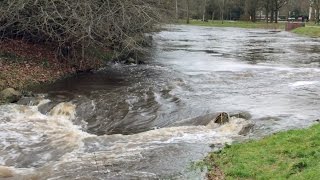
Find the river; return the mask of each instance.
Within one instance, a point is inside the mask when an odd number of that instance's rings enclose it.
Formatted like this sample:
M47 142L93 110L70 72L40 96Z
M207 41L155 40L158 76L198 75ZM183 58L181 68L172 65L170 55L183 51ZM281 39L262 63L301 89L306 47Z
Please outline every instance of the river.
M37 100L28 99L20 103L0 106L0 173L7 173L10 179L34 178L39 179L204 179L203 173L190 170L192 162L202 159L207 153L228 143L250 139L260 138L278 131L307 127L313 124L320 115L320 47L320 40L298 36L288 32L252 29L195 27L197 26L168 26L163 31L153 34L154 43L145 65L130 65L112 64L96 72L77 75L49 85L44 85L34 90L38 96ZM237 124L229 123L216 128L208 127L213 116L220 112L236 113L241 112L249 112L255 125L252 132L247 136L237 135Z

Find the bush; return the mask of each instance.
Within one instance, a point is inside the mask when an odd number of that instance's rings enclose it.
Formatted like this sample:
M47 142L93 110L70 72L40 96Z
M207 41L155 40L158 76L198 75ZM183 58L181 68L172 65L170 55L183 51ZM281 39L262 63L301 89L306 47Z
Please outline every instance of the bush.
M85 49L92 48L102 49L111 48L120 54L124 54L134 51L141 51L141 43L145 32L150 31L153 27L153 25L161 20L161 4L154 0L76 0L2 0L0 3L0 33L1 38L17 38L36 43L43 43L53 45L57 50L58 56L79 58L85 56Z

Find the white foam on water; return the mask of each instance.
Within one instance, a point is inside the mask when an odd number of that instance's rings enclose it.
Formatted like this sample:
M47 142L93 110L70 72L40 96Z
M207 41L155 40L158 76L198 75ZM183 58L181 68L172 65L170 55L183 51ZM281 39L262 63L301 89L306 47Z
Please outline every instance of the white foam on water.
M318 81L299 81L289 84L290 87L294 87L307 86L317 84L320 82Z
M75 113L75 111L76 105L75 105L71 103L61 103L59 104L52 109L49 113L49 115L50 115L54 117L62 117L66 118L70 120L75 118L76 111Z
M71 103L60 103L52 109L48 115L43 115L37 110L37 106L10 105L0 106L0 147L0 165L6 165L13 174L15 178L24 177L37 177L46 174L43 179L51 176L56 177L55 171L61 171L66 165L66 168L73 168L77 164L76 169L80 171L81 167L94 167L94 161L102 164L106 163L112 165L123 161L130 162L138 162L144 158L143 152L147 152L157 151L157 148L179 143L204 144L220 144L231 143L233 138L238 135L237 128L241 126L238 121L232 120L227 124L220 126L193 126L171 127L153 130L137 134L129 135L120 135L122 134L100 136L92 135L82 131L79 126L73 124L72 119L76 117L75 110L76 106ZM19 164L21 158L27 158L31 156L39 157L33 163L30 159L31 166L26 168L13 168L16 164L23 167L26 164ZM33 167L38 165L40 168Z
M18 168L7 166L1 166L0 164L0 179L5 178L3 179L16 180L23 180L36 179L40 179L39 177L32 175L35 174L35 169L33 168Z
M52 158L51 152L55 154L68 152L77 147L82 143L82 139L87 137L94 136L82 131L81 131L79 127L74 125L71 120L75 114L71 104L60 104L52 110L52 115L48 116L42 114L38 111L36 106L30 106L12 105L0 106L0 114L2 115L0 118L0 164L4 165L8 164L17 165L19 164L19 158L24 164L24 159L28 159L30 155L39 156L38 163L43 164L47 160ZM41 152L41 155L35 152ZM48 148L48 152L44 151Z
M64 169L70 169L71 173L79 171L83 171L82 168L91 171L87 173L101 173L110 173L109 167L117 166L124 163L131 164L138 164L145 161L147 152L151 152L157 154L157 152L162 153L161 148L167 148L168 153L170 154L170 146L174 146L178 144L218 144L220 145L232 143L234 137L239 137L238 132L232 130L238 130L246 121L242 119L231 119L231 121L221 126L211 127L213 126L188 126L164 128L141 133L132 135L123 135L119 134L90 137L84 140L87 144L76 150L63 156L60 161L54 164L51 168L58 172ZM132 171L128 171L124 169L120 172L123 175L130 172L129 176L132 175ZM147 171L140 170L136 172L140 174ZM182 156L188 156L188 152ZM61 174L54 174L53 177L54 177ZM229 131L222 132L227 129Z

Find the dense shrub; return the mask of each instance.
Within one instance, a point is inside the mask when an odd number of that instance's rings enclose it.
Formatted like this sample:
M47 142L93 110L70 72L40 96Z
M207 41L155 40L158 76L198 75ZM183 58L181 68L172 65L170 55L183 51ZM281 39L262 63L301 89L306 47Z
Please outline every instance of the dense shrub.
M0 38L17 38L32 42L49 44L54 46L60 56L80 57L84 57L88 49L97 48L111 48L122 54L140 50L140 46L143 42L143 36L144 32L150 31L154 24L161 20L162 10L160 1L154 0L64 0L0 0Z

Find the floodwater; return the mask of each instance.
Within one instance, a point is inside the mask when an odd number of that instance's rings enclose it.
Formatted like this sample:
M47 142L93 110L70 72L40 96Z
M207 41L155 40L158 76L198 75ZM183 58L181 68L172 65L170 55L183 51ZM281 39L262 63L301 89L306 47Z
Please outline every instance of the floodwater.
M127 65L113 64L97 72L77 75L50 85L42 86L34 91L39 94L37 99L27 99L19 104L0 106L0 176L6 173L9 179L31 178L39 179L204 179L203 173L190 169L191 163L204 157L209 152L225 144L250 138L259 138L272 133L285 130L311 126L320 115L320 40L296 36L290 33L266 30L227 28L215 28L184 26L168 26L166 30L153 34L154 43L145 65ZM255 125L252 132L246 136L238 135L239 122L233 121L221 126L209 126L218 112L239 113L237 112L249 112Z

